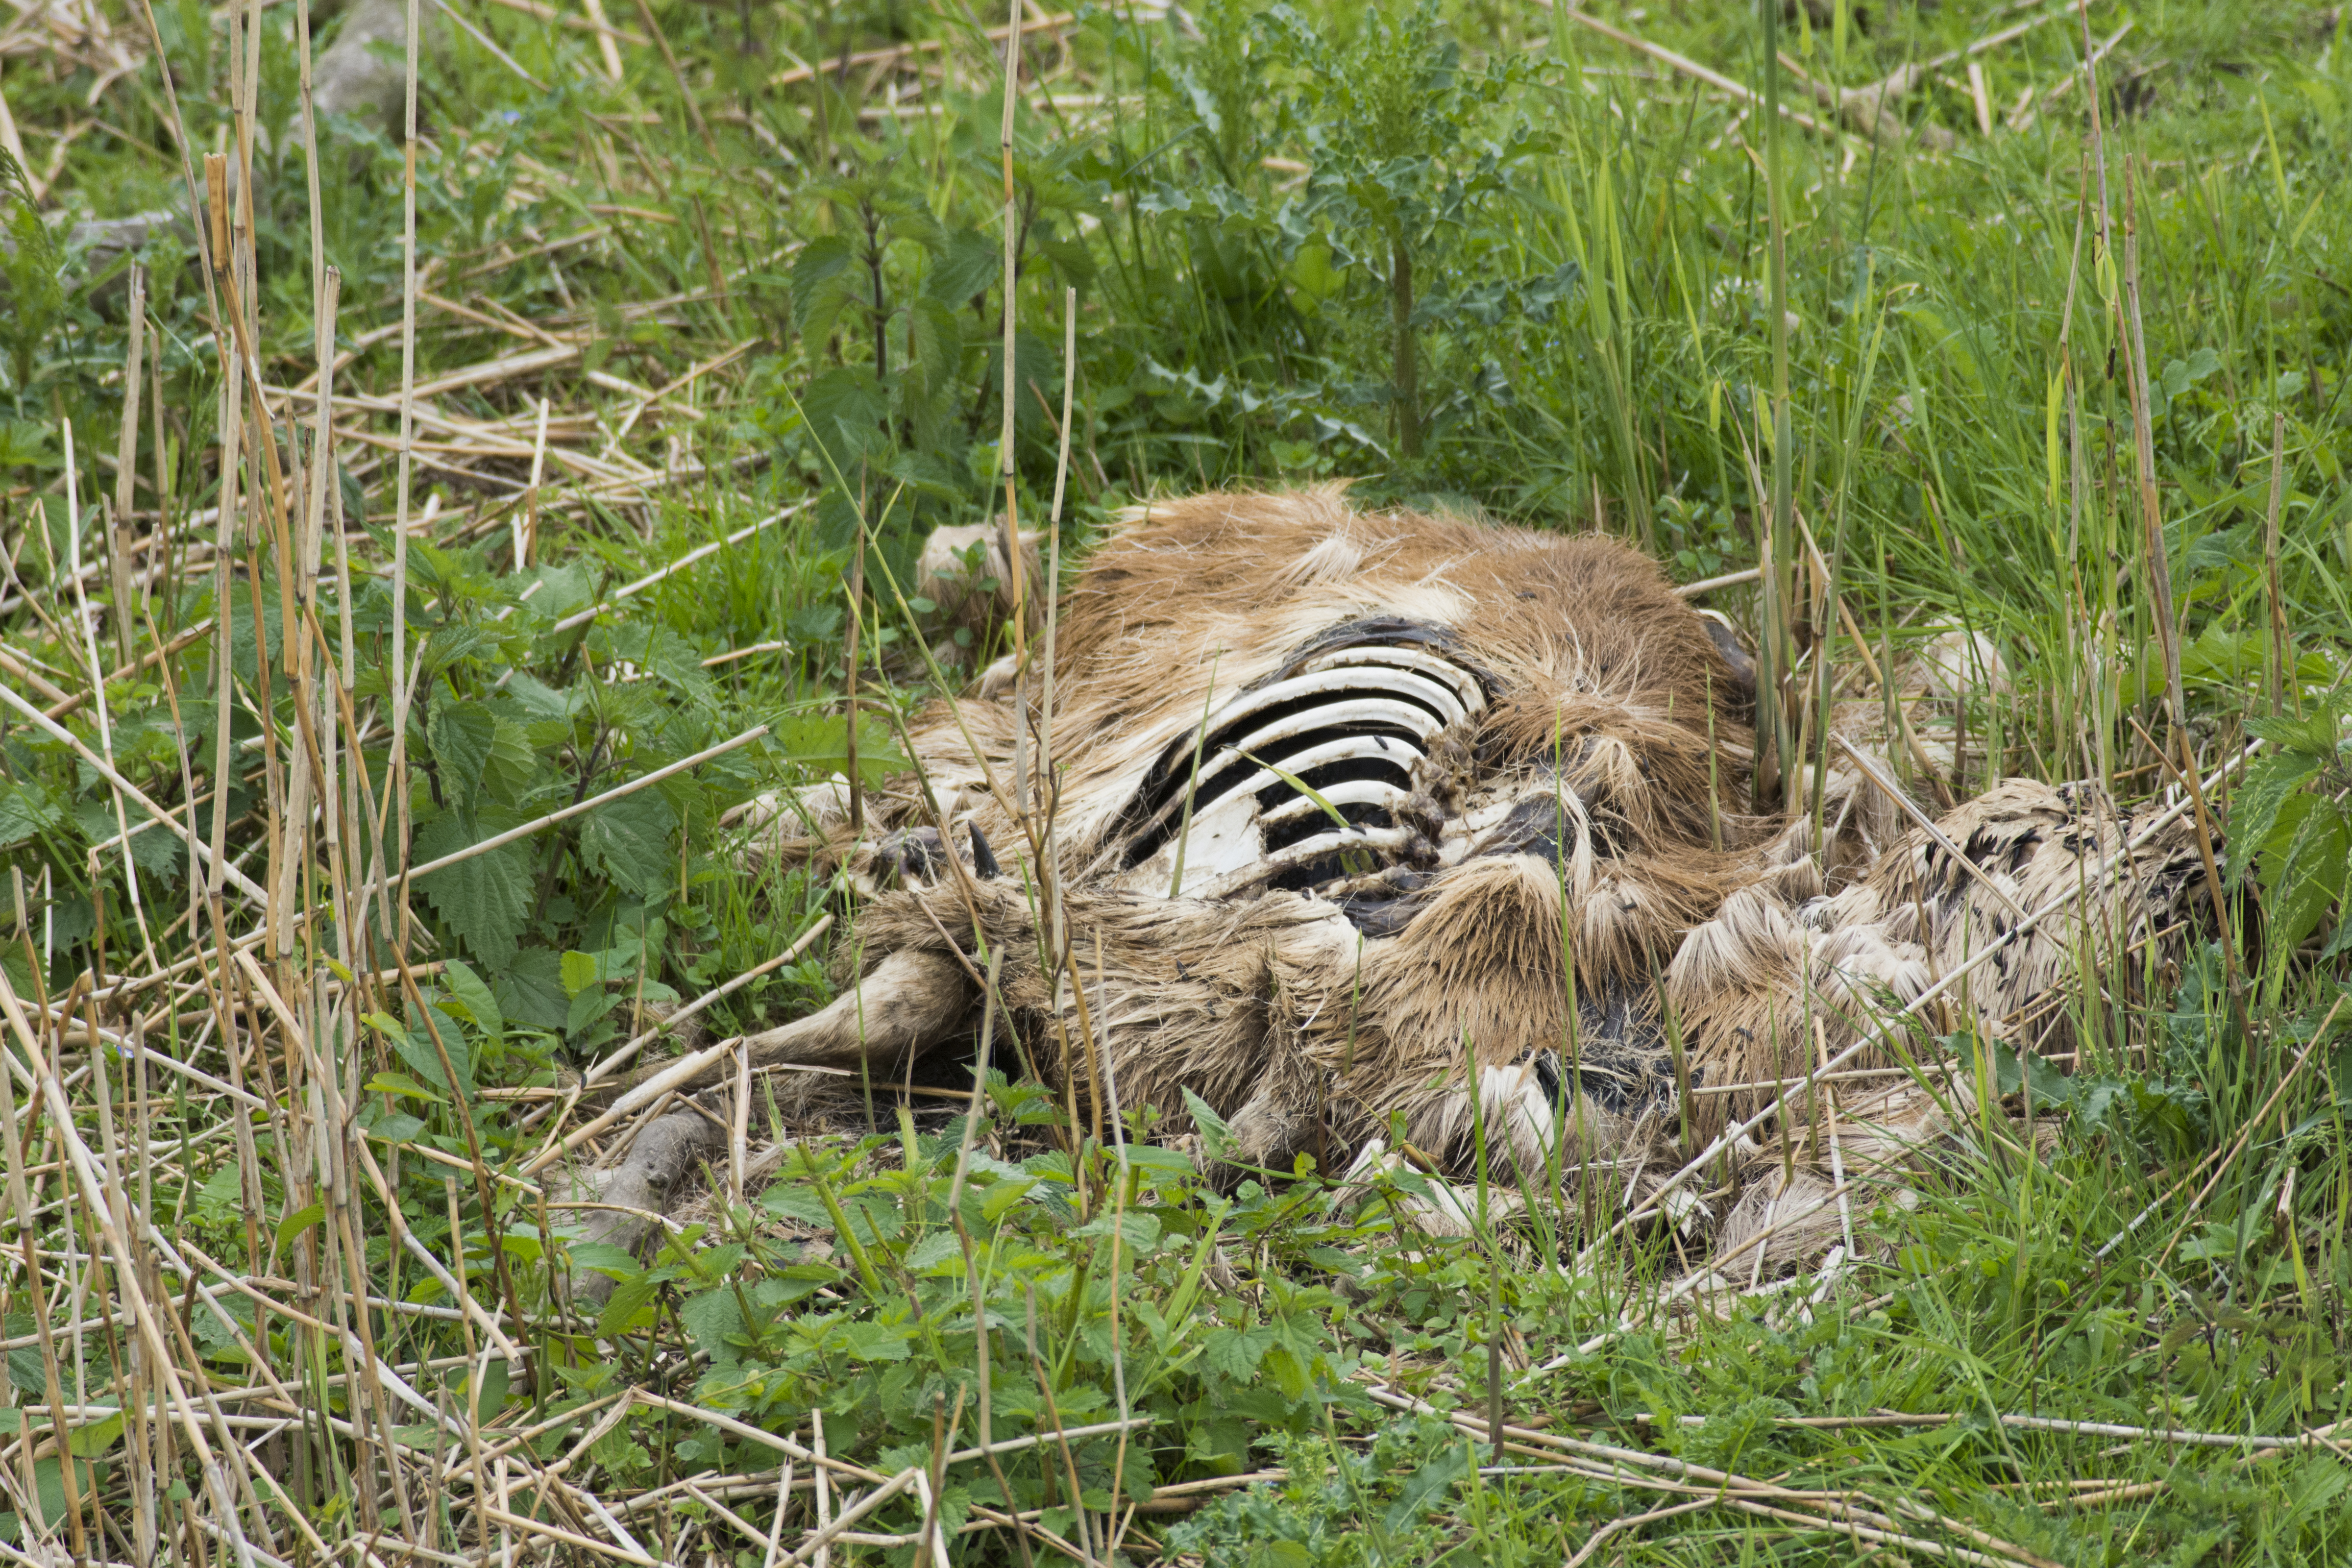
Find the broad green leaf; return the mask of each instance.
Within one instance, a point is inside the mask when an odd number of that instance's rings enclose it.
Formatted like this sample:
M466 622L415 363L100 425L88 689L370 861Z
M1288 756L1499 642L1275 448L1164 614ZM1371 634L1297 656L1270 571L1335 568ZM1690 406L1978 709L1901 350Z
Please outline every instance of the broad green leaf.
M645 1271L635 1256L626 1250L607 1243L582 1242L571 1244L565 1250L573 1269L587 1269L604 1274L617 1280L631 1279Z
M68 1506L62 1466L67 1459L53 1453L34 1462L35 1493L41 1517L50 1531L63 1532ZM78 1500L87 1509L97 1491L95 1479L98 1471L90 1462L77 1456L71 1458Z
M1107 1211L1070 1233L1073 1237L1107 1237L1118 1231L1129 1258L1146 1256L1158 1245L1163 1227L1158 1216L1144 1213L1129 1213L1120 1218Z
M656 789L647 789L601 806L587 815L581 837L583 858L590 866L639 898L646 898L676 881L678 859L672 841L678 822L675 811Z
M1222 1162L1229 1159L1233 1144L1229 1125L1210 1106L1187 1087L1182 1091L1188 1110L1201 1136L1203 1152L1212 1161Z
M0 778L0 849L8 849L44 835L55 835L67 831L73 820L71 814L48 788L37 780L20 783Z
M679 1308L679 1317L696 1345L717 1365L733 1363L740 1359L741 1350L729 1341L748 1331L734 1289L724 1287L688 1298Z
M563 990L568 997L575 997L582 992L602 984L605 978L604 965L599 955L575 950L563 952L561 958L561 975Z
M94 1458L113 1446L121 1437L124 1430L125 1417L119 1413L75 1429L68 1438L68 1446L72 1455L81 1458Z
M568 995L562 984L559 954L551 948L532 946L519 951L509 964L493 973L493 986L504 1016L515 1024L550 1031L562 1027Z
M2273 949L2282 952L2293 950L2309 935L2345 892L2348 868L2352 868L2352 823L2342 805L2304 795L2313 803L2283 855L2277 858L2275 879L2268 879Z
M457 700L443 688L436 689L428 724L429 738L444 795L455 803L470 803L483 780L495 739L496 721L481 705Z
M983 1221L992 1226L1018 1204L1033 1195L1042 1195L1043 1184L1034 1177L1017 1176L996 1181L987 1188L981 1207Z
M400 1113L381 1113L372 1116L362 1111L361 1124L370 1137L395 1145L407 1143L425 1129L425 1122L416 1116Z
M469 1375L458 1393L457 1403L471 1417L478 1414L479 1421L487 1425L503 1410L510 1387L510 1367L504 1359L493 1357L479 1367L479 1389L478 1396L472 1385L473 1378Z
M821 235L807 241L795 259L792 274L791 290L795 325L804 331L822 332L824 324L838 308L845 293L845 278L853 258L847 238L838 235Z
M969 227L950 233L923 281L923 292L959 310L1003 279L1002 239Z
M575 1037L580 1036L593 1025L611 1013L620 1004L621 996L599 987L589 987L573 997L565 1020L565 1032Z
M776 742L793 763L822 775L844 772L847 765L845 721L838 717L803 717L779 721L774 727ZM886 724L874 715L861 715L858 731L858 770L862 781L876 785L909 767Z
M521 846L511 844L471 857L419 879L416 884L468 952L494 972L512 958L533 898L530 864ZM417 829L413 842L412 859L424 863L470 847L493 835L491 829L478 826L470 813L454 810L440 814Z
M1243 1328L1222 1327L1212 1330L1204 1340L1204 1359L1213 1369L1236 1381L1245 1382L1255 1374L1258 1365L1276 1341L1276 1331L1270 1326L1257 1325Z
M454 1001L486 1037L494 1039L503 1037L504 1020L500 1007L490 989L470 967L460 961L451 960L446 966L443 980Z
M772 1215L794 1220L814 1228L830 1231L834 1228L834 1222L822 1196L813 1186L781 1181L770 1184L760 1195L760 1205Z
M2248 766L2246 779L2232 805L2228 839L2230 868L2233 877L2242 876L2270 837L2284 805L2319 774L2321 763L2297 751L2283 749L2259 758Z
M446 1097L406 1075L389 1069L383 1069L374 1074L363 1088L370 1092L399 1095L436 1103L446 1103Z
M509 805L519 805L532 788L548 772L530 742L530 733L523 724L506 719L495 720L482 776L483 782L495 796Z
M598 1319L597 1332L600 1338L611 1339L634 1325L640 1313L645 1311L659 1289L660 1281L643 1274L619 1281Z
M324 1215L323 1203L315 1202L281 1218L276 1231L277 1242L281 1248L321 1221Z
M908 311L915 369L919 373L920 394L926 403L951 386L961 364L963 346L961 325L951 306L938 298L924 296L912 302Z
M861 1361L905 1361L909 1357L908 1341L917 1331L911 1327L895 1327L871 1322L857 1321L838 1325L837 1334L848 1354Z
M475 1098L472 1053L461 1032L445 1014L435 1017L441 1049L436 1050L433 1033L421 1026L415 1031L402 1030L390 1036L396 1053L422 1079L445 1091L459 1095L470 1103ZM440 1059L441 1051L446 1051L459 1081L453 1087Z
M868 367L837 366L816 376L800 398L811 436L830 452L835 465L847 474L860 457L877 454L887 439L879 426L889 410L883 389Z
M908 1251L903 1261L905 1268L916 1275L936 1271L945 1274L961 1272L961 1247L954 1232L950 1229L932 1232Z

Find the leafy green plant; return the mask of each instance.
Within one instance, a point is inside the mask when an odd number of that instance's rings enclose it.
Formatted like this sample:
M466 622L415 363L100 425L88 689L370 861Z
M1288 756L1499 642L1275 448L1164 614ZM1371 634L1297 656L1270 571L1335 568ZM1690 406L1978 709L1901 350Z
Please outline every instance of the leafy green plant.
M2352 702L2338 692L2302 719L2250 719L2248 730L2270 744L2272 750L2251 764L2233 815L2230 855L2234 874L2255 873L2263 889L2273 964L2282 973L2305 939L2320 931L2332 909L2345 910L2319 952L2323 961L2352 949L2352 906L2344 903L2348 879L2352 879L2352 737L2344 734L2344 721Z

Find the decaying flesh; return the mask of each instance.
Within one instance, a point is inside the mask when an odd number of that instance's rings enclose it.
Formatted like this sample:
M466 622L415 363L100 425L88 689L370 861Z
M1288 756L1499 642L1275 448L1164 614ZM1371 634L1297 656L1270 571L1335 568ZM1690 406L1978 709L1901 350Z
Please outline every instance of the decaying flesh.
M2204 893L2192 839L2174 827L2116 860L2136 826L2091 786L2006 780L1938 822L1966 868L1862 772L1841 765L1792 820L1748 816L1753 668L1722 626L1687 606L1652 562L1615 540L1502 529L1455 517L1357 510L1332 487L1285 494L1213 494L1138 508L1096 552L1059 605L1049 771L1039 763L1044 681L992 669L971 696L934 704L911 732L920 770L865 799L866 834L852 838L839 783L773 803L760 837L766 851L844 866L863 888L842 994L828 1008L751 1040L760 1061L900 1071L923 1054L971 1045L985 952L1001 953L1005 1016L1027 1062L1171 1137L1192 1131L1187 1089L1231 1123L1237 1162L1285 1171L1303 1153L1338 1173L1402 1138L1458 1174L1472 1162L1474 1085L1497 1173L1526 1185L1565 1170L1619 1170L1609 1201L1622 1204L1678 1163L1664 1144L1685 1109L1699 1138L1768 1104L1770 1089L1704 1091L1798 1076L2064 889L2085 896L1970 976L1951 1007L1996 1026L2124 952L2161 958ZM1758 1185L1715 1239L1739 1246L1759 1203L1780 1210L1769 1253L1783 1261L1832 1235L1824 1139L1790 1113L1743 1149ZM1846 1090L1837 1154L1855 1180L1943 1131L1932 1098L1904 1083L1896 1092ZM1050 793L1054 876L1041 876L1030 834ZM1058 933L1066 962L1041 963Z

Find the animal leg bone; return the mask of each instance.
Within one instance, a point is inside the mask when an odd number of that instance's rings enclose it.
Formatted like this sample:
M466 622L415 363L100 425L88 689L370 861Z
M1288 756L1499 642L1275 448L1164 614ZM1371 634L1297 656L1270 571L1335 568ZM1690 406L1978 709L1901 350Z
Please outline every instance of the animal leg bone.
M747 1039L754 1065L856 1066L862 1062L885 1063L920 1053L953 1037L976 1000L976 989L955 960L941 953L910 949L894 952L819 1012Z

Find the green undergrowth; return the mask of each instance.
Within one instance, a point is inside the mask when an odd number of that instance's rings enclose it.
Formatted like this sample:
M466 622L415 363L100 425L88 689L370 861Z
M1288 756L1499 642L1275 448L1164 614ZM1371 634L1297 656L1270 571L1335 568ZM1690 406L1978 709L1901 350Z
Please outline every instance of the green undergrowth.
M1638 542L1683 580L1754 564L1780 484L1831 562L1837 592L1883 659L1955 626L1982 634L2009 675L1963 706L1966 790L2004 774L2108 779L2130 800L2167 783L2144 734L2170 735L2136 479L2127 284L2144 324L2163 555L2179 617L2192 748L2208 770L2258 738L2266 750L2222 790L2233 929L2183 972L2105 975L2063 1067L2007 1044L1948 1043L1979 1058L1979 1101L1905 1198L1852 1215L1861 1258L1818 1294L1809 1285L1719 1313L1652 1312L1687 1261L1666 1233L1615 1243L1578 1270L1570 1203L1461 1238L1414 1233L1390 1193L1262 1172L1228 1190L1136 1128L1105 1146L1036 1088L998 1074L953 1212L961 1120L871 1084L865 1131L794 1141L741 1204L716 1197L656 1255L580 1247L512 1175L541 1143L547 1088L845 910L839 889L744 854L730 814L850 764L841 706L855 647L858 770L877 784L899 764L903 723L1003 647L916 579L932 527L995 515L1003 457L1002 105L992 47L962 6L653 5L680 73L638 41L609 81L592 36L498 5L430 58L419 173L420 381L542 346L484 319L534 322L579 355L545 374L458 389L436 401L529 437L542 395L574 448L679 475L625 505L550 480L541 507L513 452L419 467L401 637L417 659L404 799L388 800L394 471L384 445L338 441L332 487L352 552L318 617L352 647L356 759L389 852L417 864L463 848L765 726L754 740L551 828L417 879L407 951L417 970L327 1044L408 1230L520 1326L530 1364L415 1374L551 1459L569 1453L624 1384L892 1471L978 1439L1135 1423L945 1469L940 1517L950 1531L1011 1506L1054 1538L1213 1565L1559 1562L1609 1521L1683 1500L1496 1450L1373 1386L1791 1487L1906 1499L2041 1559L2073 1563L2328 1563L2352 1549L2343 1451L2325 1444L2239 1460L2347 1415L2352 57L2342 12L2274 0L2090 7L2103 141L2062 89L2083 41L2071 16L1983 51L1989 138L1963 62L1940 64L1895 105L1905 140L1818 136L1752 110L1549 10L1476 5L1084 7L1061 34L1032 33L1014 153L1014 482L1024 526L1043 528L1066 435L1067 563L1136 500L1218 484L1351 479L1366 501L1477 510L1546 529L1601 528ZM140 7L107 6L132 68L108 79L72 51L9 60L7 102L46 200L12 171L0 264L0 546L5 650L73 692L90 685L70 578L104 551L123 396L127 264L65 220L186 211L179 142ZM28 1001L211 941L184 852L156 828L124 854L102 778L13 710L0 719L0 966ZM2040 12L1944 2L1807 0L1782 12L1720 2L1592 9L1819 118L1799 75L1845 88L1931 59ZM109 669L225 614L230 851L266 864L273 772L298 740L271 542L242 541L225 606L207 564L121 604L102 570L86 581ZM159 1233L277 1281L316 1252L332 1221L272 1118L159 1080L150 1119ZM218 502L219 361L192 228L165 230L142 253L152 350L131 510L198 538ZM338 391L396 395L402 148L386 126L333 119L320 128L324 254L342 273ZM311 370L315 325L291 6L264 10L256 190L257 360L278 385ZM175 809L213 789L220 652L209 634L108 684L106 743L119 769ZM184 1313L198 1362L218 1384L253 1381L256 1352L338 1418L368 1418L338 1347L230 1292ZM614 1499L701 1473L772 1468L757 1439L640 1405L575 1461L573 1480ZM1862 1548L1830 1527L1719 1508L1612 1536L1601 1561L1843 1562ZM0 1536L66 1513L66 1483L118 1514L120 1417L86 1420L61 1456L27 1457ZM200 153L230 133L223 14L159 6L185 141ZM716 1005L712 1037L773 1025L831 996L832 937ZM0 1442L48 1398L37 1316L71 1321L56 1289L5 1289L11 1398ZM331 1542L358 1531L322 1428L280 1456L287 1501ZM372 1292L441 1309L366 1187L354 1236ZM765 1546L682 1493L663 1506L660 1540L760 1568ZM443 1317L378 1313L389 1360L457 1357L465 1331ZM143 1015L157 1047L226 1073L203 1008ZM919 94L856 57L899 42L938 46ZM124 1352L78 1340L68 1390L95 1406ZM2216 1443L2059 1434L2004 1415L2197 1431ZM96 1251L88 1215L52 1205L17 1223ZM688 552L762 527L624 601L615 593ZM1020 1561L997 1531L956 1535L960 1562ZM1152 1489L1279 1468L1279 1479L1151 1501ZM1783 1417L1944 1416L1937 1425L1798 1426ZM878 1534L914 1531L922 1509L903 1496L873 1516ZM1775 337L1785 346L1786 445L1774 454ZM840 1545L835 1560L909 1563L913 1546ZM567 1267L603 1271L609 1303L572 1299ZM472 1550L445 1511L423 1525L437 1549ZM513 527L537 506L531 563L514 569ZM1761 631L1751 589L1710 601ZM1076 355L1064 363L1065 289L1076 290ZM2032 1116L2045 1142L2020 1142L2003 1114Z

